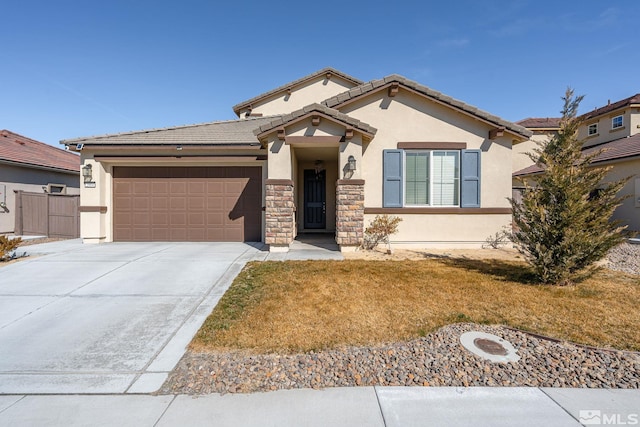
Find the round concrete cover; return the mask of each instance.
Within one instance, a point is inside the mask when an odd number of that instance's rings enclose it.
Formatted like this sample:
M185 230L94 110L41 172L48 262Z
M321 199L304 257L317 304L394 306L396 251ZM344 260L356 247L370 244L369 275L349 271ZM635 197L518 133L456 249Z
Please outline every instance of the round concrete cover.
M518 361L520 358L517 354L515 349L511 343L495 335L483 332L475 331L467 332L461 335L460 340L461 344L469 351L489 361L502 363Z

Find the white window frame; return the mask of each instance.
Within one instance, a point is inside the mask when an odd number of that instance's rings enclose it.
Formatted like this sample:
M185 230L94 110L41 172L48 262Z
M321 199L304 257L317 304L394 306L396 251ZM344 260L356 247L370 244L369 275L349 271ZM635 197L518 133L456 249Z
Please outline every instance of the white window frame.
M587 130L588 128L588 136L593 136L598 134L598 123L591 123L593 124L589 124ZM593 127L593 132L592 130Z
M460 207L461 199L461 192L460 188L461 184L461 150L441 149L419 149L415 150L403 150L403 169L402 177L403 181L402 202L403 207L424 207L443 208ZM451 205L432 205L433 191L433 152L457 153L457 159L456 170L458 171L457 182L457 187L458 203ZM407 153L429 153L429 185L428 192L429 204L407 204L406 199L406 182L407 178L406 167L407 162L406 157Z
M624 119L623 115L619 115L612 118L611 127L613 129L618 129L623 127L624 125ZM619 119L619 125L616 126L616 119Z

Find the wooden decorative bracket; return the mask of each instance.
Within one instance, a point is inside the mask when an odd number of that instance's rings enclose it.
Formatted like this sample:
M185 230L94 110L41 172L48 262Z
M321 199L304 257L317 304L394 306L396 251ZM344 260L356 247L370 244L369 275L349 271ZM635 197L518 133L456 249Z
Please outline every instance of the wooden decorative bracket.
M388 96L390 97L394 97L398 94L399 90L399 85L398 83L394 83L389 87Z
M319 126L320 122L320 116L312 116L312 118L311 122L313 126Z
M286 92L288 96L290 96L292 92L292 88L290 87L286 89Z
M495 128L490 130L489 133L489 139L492 140L496 139L498 137L502 137L504 134L505 127L499 127L499 128Z
M331 73L327 72L325 76L327 80L330 80L331 76L332 76Z
M345 139L348 140L352 139L354 134L354 133L353 129L349 128L350 129L346 129L345 134Z
M285 139L285 132L284 128L281 128L277 130L277 136L279 140L284 141Z

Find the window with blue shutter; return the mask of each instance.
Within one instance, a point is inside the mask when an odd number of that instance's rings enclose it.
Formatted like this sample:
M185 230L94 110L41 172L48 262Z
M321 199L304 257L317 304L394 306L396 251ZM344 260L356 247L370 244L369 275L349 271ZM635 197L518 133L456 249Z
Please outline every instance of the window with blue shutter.
M475 207L479 208L481 205L480 193L481 175L481 150L474 149L472 150L461 150L461 178L460 182L461 190L461 207L466 208Z
M403 150L383 150L383 207L402 207L403 185Z

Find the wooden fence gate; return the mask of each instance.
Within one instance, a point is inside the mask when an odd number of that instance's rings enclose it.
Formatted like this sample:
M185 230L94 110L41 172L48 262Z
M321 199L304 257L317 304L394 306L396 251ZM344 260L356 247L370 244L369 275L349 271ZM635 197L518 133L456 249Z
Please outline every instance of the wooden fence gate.
M41 193L33 193L21 191L16 191L15 235L44 235L49 237L68 238L76 238L80 236L79 205L79 195L68 195Z

